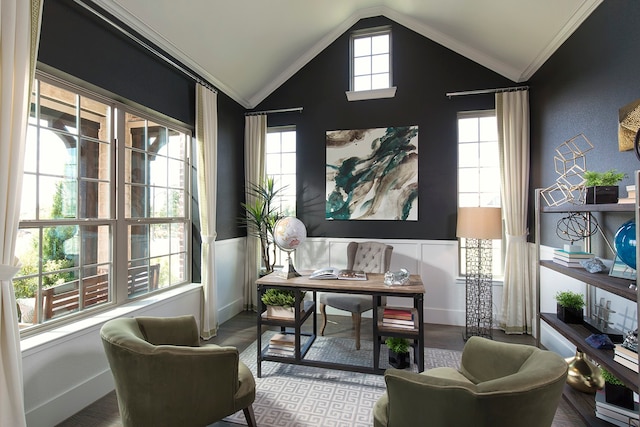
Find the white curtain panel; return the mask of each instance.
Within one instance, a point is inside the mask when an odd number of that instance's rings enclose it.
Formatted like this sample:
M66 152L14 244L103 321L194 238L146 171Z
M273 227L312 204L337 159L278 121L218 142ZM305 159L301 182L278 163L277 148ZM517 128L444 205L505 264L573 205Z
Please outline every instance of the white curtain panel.
M31 87L35 68L42 4L40 0L1 0L0 7L0 275L0 426L26 427L24 404L20 336L16 303L12 279L19 270L19 261L14 255L19 222L24 156Z
M217 287L215 263L215 259L217 188L217 143L218 121L217 106L217 93L197 83L196 88L196 133L198 160L198 186L199 208L201 227L201 280L203 292L203 301L201 325L201 337L206 340L216 335L218 326L217 311Z
M530 132L528 90L496 93L496 110L501 160L502 208L505 224L506 243L505 258L505 271L500 326L506 333L531 333L534 313L532 281L530 270L529 246L527 242L527 221L529 182Z
M252 184L261 184L265 178L265 151L267 127L267 116L263 114L257 115L249 115L245 117L245 188L250 189ZM244 295L244 306L245 310L256 310L257 306L257 294L255 282L258 278L259 270L261 264L260 247L260 240L255 236L247 235L246 260ZM245 194L247 204L251 205L255 201L255 197L247 191Z

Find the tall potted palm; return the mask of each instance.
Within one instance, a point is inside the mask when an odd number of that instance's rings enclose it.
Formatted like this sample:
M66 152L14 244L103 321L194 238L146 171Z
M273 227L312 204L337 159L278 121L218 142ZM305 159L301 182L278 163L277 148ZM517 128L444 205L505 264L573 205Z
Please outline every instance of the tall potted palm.
M273 243L273 231L275 224L282 216L275 207L275 201L279 194L283 188L276 188L273 177L267 177L261 184L250 183L247 193L251 200L241 204L245 212L245 216L241 218L241 222L247 229L248 234L259 238L261 245L261 255L263 271L267 274L273 272L275 261L275 246Z

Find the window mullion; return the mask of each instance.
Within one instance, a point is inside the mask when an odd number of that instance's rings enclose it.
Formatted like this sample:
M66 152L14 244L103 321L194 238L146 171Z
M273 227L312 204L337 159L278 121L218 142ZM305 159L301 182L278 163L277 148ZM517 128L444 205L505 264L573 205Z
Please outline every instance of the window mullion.
M127 192L125 182L125 161L126 157L125 136L125 111L121 108L116 108L114 116L114 132L115 137L113 141L112 154L112 166L116 176L116 188L121 191L112 191L112 198L115 208L115 225L113 231L114 244L113 242L114 278L113 286L114 294L114 299L117 303L121 303L127 300L128 265L128 248L127 243L128 227L128 223L125 219L125 200Z

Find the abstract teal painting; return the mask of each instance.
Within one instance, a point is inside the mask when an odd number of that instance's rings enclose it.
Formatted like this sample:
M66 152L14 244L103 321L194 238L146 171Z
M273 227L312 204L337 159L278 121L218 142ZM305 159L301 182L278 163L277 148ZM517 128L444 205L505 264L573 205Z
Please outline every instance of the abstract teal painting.
M403 126L399 127L378 128L354 130L335 130L326 132L326 220L403 220L418 221L418 126Z

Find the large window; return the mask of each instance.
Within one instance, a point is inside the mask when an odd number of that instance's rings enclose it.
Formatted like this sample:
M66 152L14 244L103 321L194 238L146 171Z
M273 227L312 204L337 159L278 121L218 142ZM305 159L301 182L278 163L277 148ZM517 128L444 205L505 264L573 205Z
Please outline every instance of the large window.
M352 34L351 39L351 77L352 75L351 88L352 91L366 91L380 89L390 88L392 84L391 65L391 30L387 28L369 30Z
M187 178L190 134L184 130L147 117L111 100L89 93L38 73L32 97L25 155L20 222L16 251L22 266L13 283L19 309L20 324L24 328L30 328L92 309L120 303L159 289L185 282L189 279L187 247L190 216L186 203L189 189Z
M458 114L458 207L501 207L500 159L499 148L497 134L497 122L494 110L487 111L463 112ZM502 240L494 240L493 245L493 276L502 276L503 272L502 262L496 260L502 260ZM466 259L465 239L463 237L460 242L460 260ZM463 262L460 266L460 271L464 274L465 267Z
M282 216L296 216L296 128L288 125L287 127L275 127L269 128L267 134L265 156L266 174L270 177L274 179L275 188L280 190L274 206ZM282 265L288 254L278 249L276 252L276 257L275 261L277 265Z

